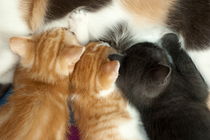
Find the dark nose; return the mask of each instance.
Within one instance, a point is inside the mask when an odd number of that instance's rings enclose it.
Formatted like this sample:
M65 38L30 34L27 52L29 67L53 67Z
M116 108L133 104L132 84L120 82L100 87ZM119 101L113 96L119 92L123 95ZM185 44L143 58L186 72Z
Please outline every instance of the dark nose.
M121 64L124 58L124 56L120 54L112 54L108 56L108 57L110 61L114 61L115 60L120 62Z
M109 60L111 61L118 60L118 55L116 54L112 54L108 56Z

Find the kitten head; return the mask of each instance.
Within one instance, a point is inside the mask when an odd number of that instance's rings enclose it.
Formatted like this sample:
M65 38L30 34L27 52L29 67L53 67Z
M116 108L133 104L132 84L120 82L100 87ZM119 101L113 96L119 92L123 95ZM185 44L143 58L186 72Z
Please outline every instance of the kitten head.
M127 97L137 103L141 103L145 104L150 103L150 101L159 95L169 83L171 74L171 69L167 56L166 52L162 49L154 44L150 43L139 43L126 50L124 55L120 55L116 54L111 55L108 57L112 60L119 60L121 65L119 73L119 77L117 81L117 85Z
M44 82L53 82L61 78L67 77L73 70L75 63L79 60L81 56L84 51L85 47L80 46L75 36L66 29L64 28L57 29L53 29L45 32L41 34L26 38L22 37L14 37L10 39L10 47L13 52L20 56L20 67L22 71L26 73L30 73L29 76L35 80L40 80Z
M86 50L80 60L76 65L73 73L71 77L71 84L70 90L71 88L72 93L76 93L79 94L84 93L87 95L89 94L94 95L104 90L108 90L113 87L116 80L118 76L119 65L119 61L111 61L108 59L108 55L112 53L113 53L114 50L110 47L104 46L103 44L97 43L91 43L87 45Z

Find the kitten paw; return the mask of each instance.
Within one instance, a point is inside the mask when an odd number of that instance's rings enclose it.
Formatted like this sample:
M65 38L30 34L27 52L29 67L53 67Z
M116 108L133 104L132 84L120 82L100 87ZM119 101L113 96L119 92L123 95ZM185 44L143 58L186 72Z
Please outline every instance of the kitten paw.
M80 17L87 16L88 11L84 8L86 7L80 7L78 8L77 8L70 13L69 16L70 18L74 18L75 16L79 18Z
M73 12L69 14L69 23L70 29L77 37L77 38L81 44L85 45L86 44L89 42L89 38L88 23L88 13L84 8L80 8L73 11Z

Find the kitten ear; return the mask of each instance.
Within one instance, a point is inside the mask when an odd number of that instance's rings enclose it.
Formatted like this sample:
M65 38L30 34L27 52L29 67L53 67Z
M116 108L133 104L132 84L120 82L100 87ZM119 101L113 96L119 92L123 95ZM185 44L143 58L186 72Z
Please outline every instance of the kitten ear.
M178 53L176 52L180 51L181 47L181 43L180 45L179 39L177 35L172 33L170 33L165 35L164 35L161 40L162 47L166 49L168 51L170 52L168 53Z
M10 37L9 43L10 47L13 52L21 57L26 57L27 53L31 47L31 46L33 43L32 39L28 38L20 37L12 37L11 39Z
M70 47L65 47L63 51L63 54L62 55L67 62L68 64L68 68L70 71L71 73L73 70L74 66L80 59L80 58L84 52L85 51L85 47L81 46L68 46Z
M102 82L109 83L114 83L118 77L119 70L120 66L120 63L117 61L110 61L106 63L101 66L101 78L103 79L100 79L104 81Z
M144 92L148 94L145 94L146 96L150 98L154 98L160 95L161 92L166 86L169 82L171 73L171 68L168 66L160 64L159 64L155 67L154 67L146 73L145 77L144 77L146 82L145 85L146 85L145 89L146 91Z
M158 86L163 86L167 84L170 76L171 74L171 68L169 66L161 64L158 64L158 65L150 70L148 76L149 74L149 79L148 79L151 83L152 84Z

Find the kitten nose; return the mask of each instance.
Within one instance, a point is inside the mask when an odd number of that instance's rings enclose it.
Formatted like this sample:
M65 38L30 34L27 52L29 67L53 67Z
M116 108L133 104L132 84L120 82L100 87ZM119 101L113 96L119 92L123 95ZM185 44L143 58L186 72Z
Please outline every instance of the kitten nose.
M112 61L116 60L120 62L122 62L123 59L123 55L117 54L112 54L108 56L109 60Z
M117 60L117 54L112 54L108 56L109 60L113 61L116 60Z

